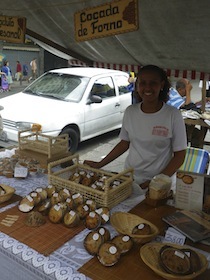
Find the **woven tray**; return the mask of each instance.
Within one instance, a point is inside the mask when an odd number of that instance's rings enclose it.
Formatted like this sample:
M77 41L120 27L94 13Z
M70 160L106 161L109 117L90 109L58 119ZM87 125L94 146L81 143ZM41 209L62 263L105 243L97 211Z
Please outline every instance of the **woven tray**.
M16 194L13 194L11 198L8 200L4 202L0 203L0 208L2 208L16 202L21 200L22 198L22 197Z
M2 187L6 192L4 195L0 195L0 204L5 202L11 199L11 198L15 192L15 189L12 187L8 186L4 184L0 184Z
M154 236L157 236L159 232L158 228L153 224L147 220L144 219L136 215L130 213L122 212L116 212L111 215L110 221L112 226L116 229L118 233L128 235L137 243L139 243L143 244L150 241L156 237ZM136 226L142 223L145 223L151 226L151 234L140 235L132 234L132 230L133 230L135 226Z
M48 168L48 176L49 184L53 185L59 189L65 188L69 189L72 193L81 193L85 199L94 199L98 206L102 206L107 207L110 209L124 200L131 195L132 191L133 173L133 169L128 169L120 173L116 174L102 170L92 168L86 165L80 164L78 154L73 156L67 157L54 162L49 163ZM75 172L82 169L83 170L92 171L102 176L107 176L108 179L105 180L105 190L97 190L90 187L79 184L69 180L69 177ZM56 167L72 160L74 164L62 169L63 170L54 171ZM110 189L110 184L116 180L120 180L121 181L120 185L115 188Z
M165 279L171 279L175 280L186 279L193 279L200 275L201 274L206 270L208 266L208 262L206 258L202 253L201 255L198 251L197 253L200 259L202 268L197 272L190 274L182 276L180 275L176 275L170 274L164 271L161 267L159 263L159 253L162 247L166 245L170 245L178 249L189 248L185 246L179 246L174 244L158 243L148 243L150 244L145 244L140 250L140 255L145 264L150 267L153 271Z
M19 211L17 206L16 206L0 214L0 225L0 231L10 236L32 248L38 252L46 256L50 254L54 251L60 247L66 242L72 238L77 234L82 231L85 227L82 222L76 227L70 229L65 227L63 224L54 224L49 221L48 218L45 224L39 227L29 227L24 224L27 214ZM11 220L11 216L18 217L11 226L7 226L1 223L3 221Z

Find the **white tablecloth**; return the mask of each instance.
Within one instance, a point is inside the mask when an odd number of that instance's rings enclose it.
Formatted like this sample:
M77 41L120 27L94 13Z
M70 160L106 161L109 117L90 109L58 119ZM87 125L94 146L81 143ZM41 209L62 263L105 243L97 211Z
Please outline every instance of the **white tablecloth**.
M0 280L24 280L49 279L66 280L68 279L79 280L90 279L78 272L78 269L92 258L83 247L83 241L89 230L85 229L54 252L49 256L48 258L20 242L1 232L0 233ZM39 174L35 176L29 176L25 179L17 179L0 176L0 183L12 186L16 189L16 194L23 196L27 195L30 192L38 187L44 187L48 185L48 177L44 174ZM145 198L143 195L139 195L137 187L133 186L133 192L132 196L112 209L111 212L120 211L128 212L132 208ZM109 223L106 226L109 230L112 236L116 235L116 233ZM2 209L0 209L1 212L17 204L17 202Z

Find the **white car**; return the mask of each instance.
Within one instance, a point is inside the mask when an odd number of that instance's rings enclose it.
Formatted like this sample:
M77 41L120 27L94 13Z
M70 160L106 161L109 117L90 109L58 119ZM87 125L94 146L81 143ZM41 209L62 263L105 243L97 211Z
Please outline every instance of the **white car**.
M41 130L44 135L55 136L66 133L69 135L69 150L73 152L77 150L79 142L86 140L121 127L123 115L125 110L131 103L131 93L128 88L128 73L120 71L107 69L80 67L74 68L67 68L52 70L45 73L33 82L21 92L1 99L0 104L4 108L1 112L4 132L0 142L0 147L7 147L13 145L18 144L18 131L29 129L35 124L41 125Z

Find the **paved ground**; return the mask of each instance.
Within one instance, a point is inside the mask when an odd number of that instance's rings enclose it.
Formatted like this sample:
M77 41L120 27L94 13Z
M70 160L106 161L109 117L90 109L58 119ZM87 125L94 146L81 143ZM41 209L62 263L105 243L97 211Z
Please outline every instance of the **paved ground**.
M11 91L7 92L0 93L0 98L6 97L6 96L14 94L21 91L23 89L29 85L28 81L24 81L20 82L18 81L14 81L11 88Z

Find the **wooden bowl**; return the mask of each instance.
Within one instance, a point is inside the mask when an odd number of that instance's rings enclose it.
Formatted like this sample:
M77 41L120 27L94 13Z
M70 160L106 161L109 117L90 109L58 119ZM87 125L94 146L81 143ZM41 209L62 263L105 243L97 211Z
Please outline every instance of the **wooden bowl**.
M15 192L15 189L9 186L2 184L1 183L1 187L7 192L5 194L1 195L0 196L0 203L6 202L7 201L12 197Z
M179 275L171 274L165 271L161 266L159 260L159 254L162 247L166 245L172 246L178 249L190 248L186 246L175 245L177 244L161 243L149 243L144 245L140 248L140 254L141 258L145 264L149 267L157 274L165 279L181 280L184 279L188 280L196 278L206 270L208 266L208 262L205 256L202 254L196 251L200 259L201 264L201 268L199 271L191 273L192 274L183 275Z
M128 235L132 238L134 242L143 244L149 242L153 239L159 234L159 231L157 227L153 224L147 220L144 219L139 216L133 214L122 212L116 212L112 214L110 219L111 225L115 228L118 233ZM147 234L141 235L133 234L132 232L135 227L142 223L147 224L150 226L151 230L151 234Z

